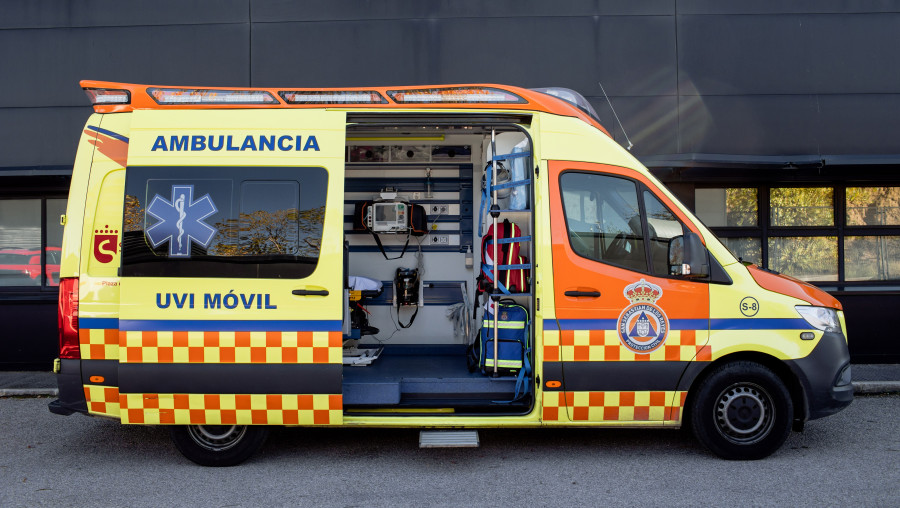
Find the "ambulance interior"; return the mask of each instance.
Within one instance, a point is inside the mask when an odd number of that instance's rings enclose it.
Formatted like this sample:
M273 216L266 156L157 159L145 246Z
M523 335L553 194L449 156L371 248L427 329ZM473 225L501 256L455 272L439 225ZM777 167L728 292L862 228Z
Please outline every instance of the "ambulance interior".
M396 410L458 414L527 412L533 403L534 352L533 298L533 189L534 161L531 141L526 131L529 116L479 118L464 116L437 118L407 115L348 120L344 214L346 307L344 320L343 399L346 414ZM507 292L501 295L503 304L517 305L515 324L506 325L498 319L498 326L522 327L525 339L519 350L499 340L497 374L493 373L494 340L478 341L485 317L485 306L493 289L478 294L479 277L482 273L482 238L494 230L490 207L496 202L497 222L518 226L513 239L498 245L500 258L505 246L508 258L497 265L516 268L496 273ZM493 156L509 158L491 164ZM500 307L499 318L508 316ZM492 265L486 268L494 279ZM493 319L488 333L493 337Z

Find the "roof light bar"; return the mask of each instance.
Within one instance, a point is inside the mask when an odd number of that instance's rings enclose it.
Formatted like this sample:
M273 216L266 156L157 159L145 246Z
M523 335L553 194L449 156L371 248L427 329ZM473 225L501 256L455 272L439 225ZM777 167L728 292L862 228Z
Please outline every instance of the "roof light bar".
M129 90L113 89L84 88L84 90L90 100L92 105L123 104L128 104L132 101Z
M270 92L257 90L227 90L205 89L169 88L156 88L152 87L147 89L147 93L156 102L161 105L212 104L278 104L277 100Z
M285 102L292 104L386 104L387 100L382 95L376 91L332 91L310 90L296 90L294 91L280 91L279 94Z
M386 92L396 103L413 103L417 104L430 103L455 103L478 104L497 104L526 103L527 101L515 94L501 89L486 87L450 87L446 88L435 88L404 90L395 90Z

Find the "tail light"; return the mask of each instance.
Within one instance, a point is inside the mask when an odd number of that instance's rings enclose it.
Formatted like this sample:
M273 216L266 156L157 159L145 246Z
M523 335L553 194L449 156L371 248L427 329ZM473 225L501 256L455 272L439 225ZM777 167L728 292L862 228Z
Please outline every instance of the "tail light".
M64 278L60 280L59 290L58 311L59 346L59 357L63 359L80 359L80 352L78 332L78 277L74 278Z

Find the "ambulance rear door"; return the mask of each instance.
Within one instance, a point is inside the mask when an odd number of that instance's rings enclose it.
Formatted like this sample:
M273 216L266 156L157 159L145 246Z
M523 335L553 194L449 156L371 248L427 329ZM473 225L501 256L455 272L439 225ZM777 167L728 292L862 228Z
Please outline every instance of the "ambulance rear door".
M126 173L122 248L119 376L122 423L335 425L342 423L341 360L343 297L343 178L345 113L323 110L140 110L134 112Z

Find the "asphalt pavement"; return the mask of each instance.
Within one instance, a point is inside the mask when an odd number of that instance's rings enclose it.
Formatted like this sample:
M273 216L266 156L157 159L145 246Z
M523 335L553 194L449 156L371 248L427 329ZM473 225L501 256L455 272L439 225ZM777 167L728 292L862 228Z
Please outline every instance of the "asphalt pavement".
M7 508L107 507L156 508L161 506L218 507L415 508L489 506L493 508L606 506L623 507L736 507L900 507L900 439L895 422L900 421L900 395L859 396L843 412L807 423L803 432L792 432L783 446L771 456L760 461L723 461L705 450L689 432L657 429L532 428L479 429L480 448L418 448L418 429L275 427L263 449L240 466L229 468L199 467L177 453L165 426L122 425L112 419L54 415L47 410L48 397L0 397L0 506Z
M900 364L852 364L852 379L855 394L869 394L900 393ZM52 372L32 371L0 371L0 397L11 396L57 396L57 385L55 376Z

